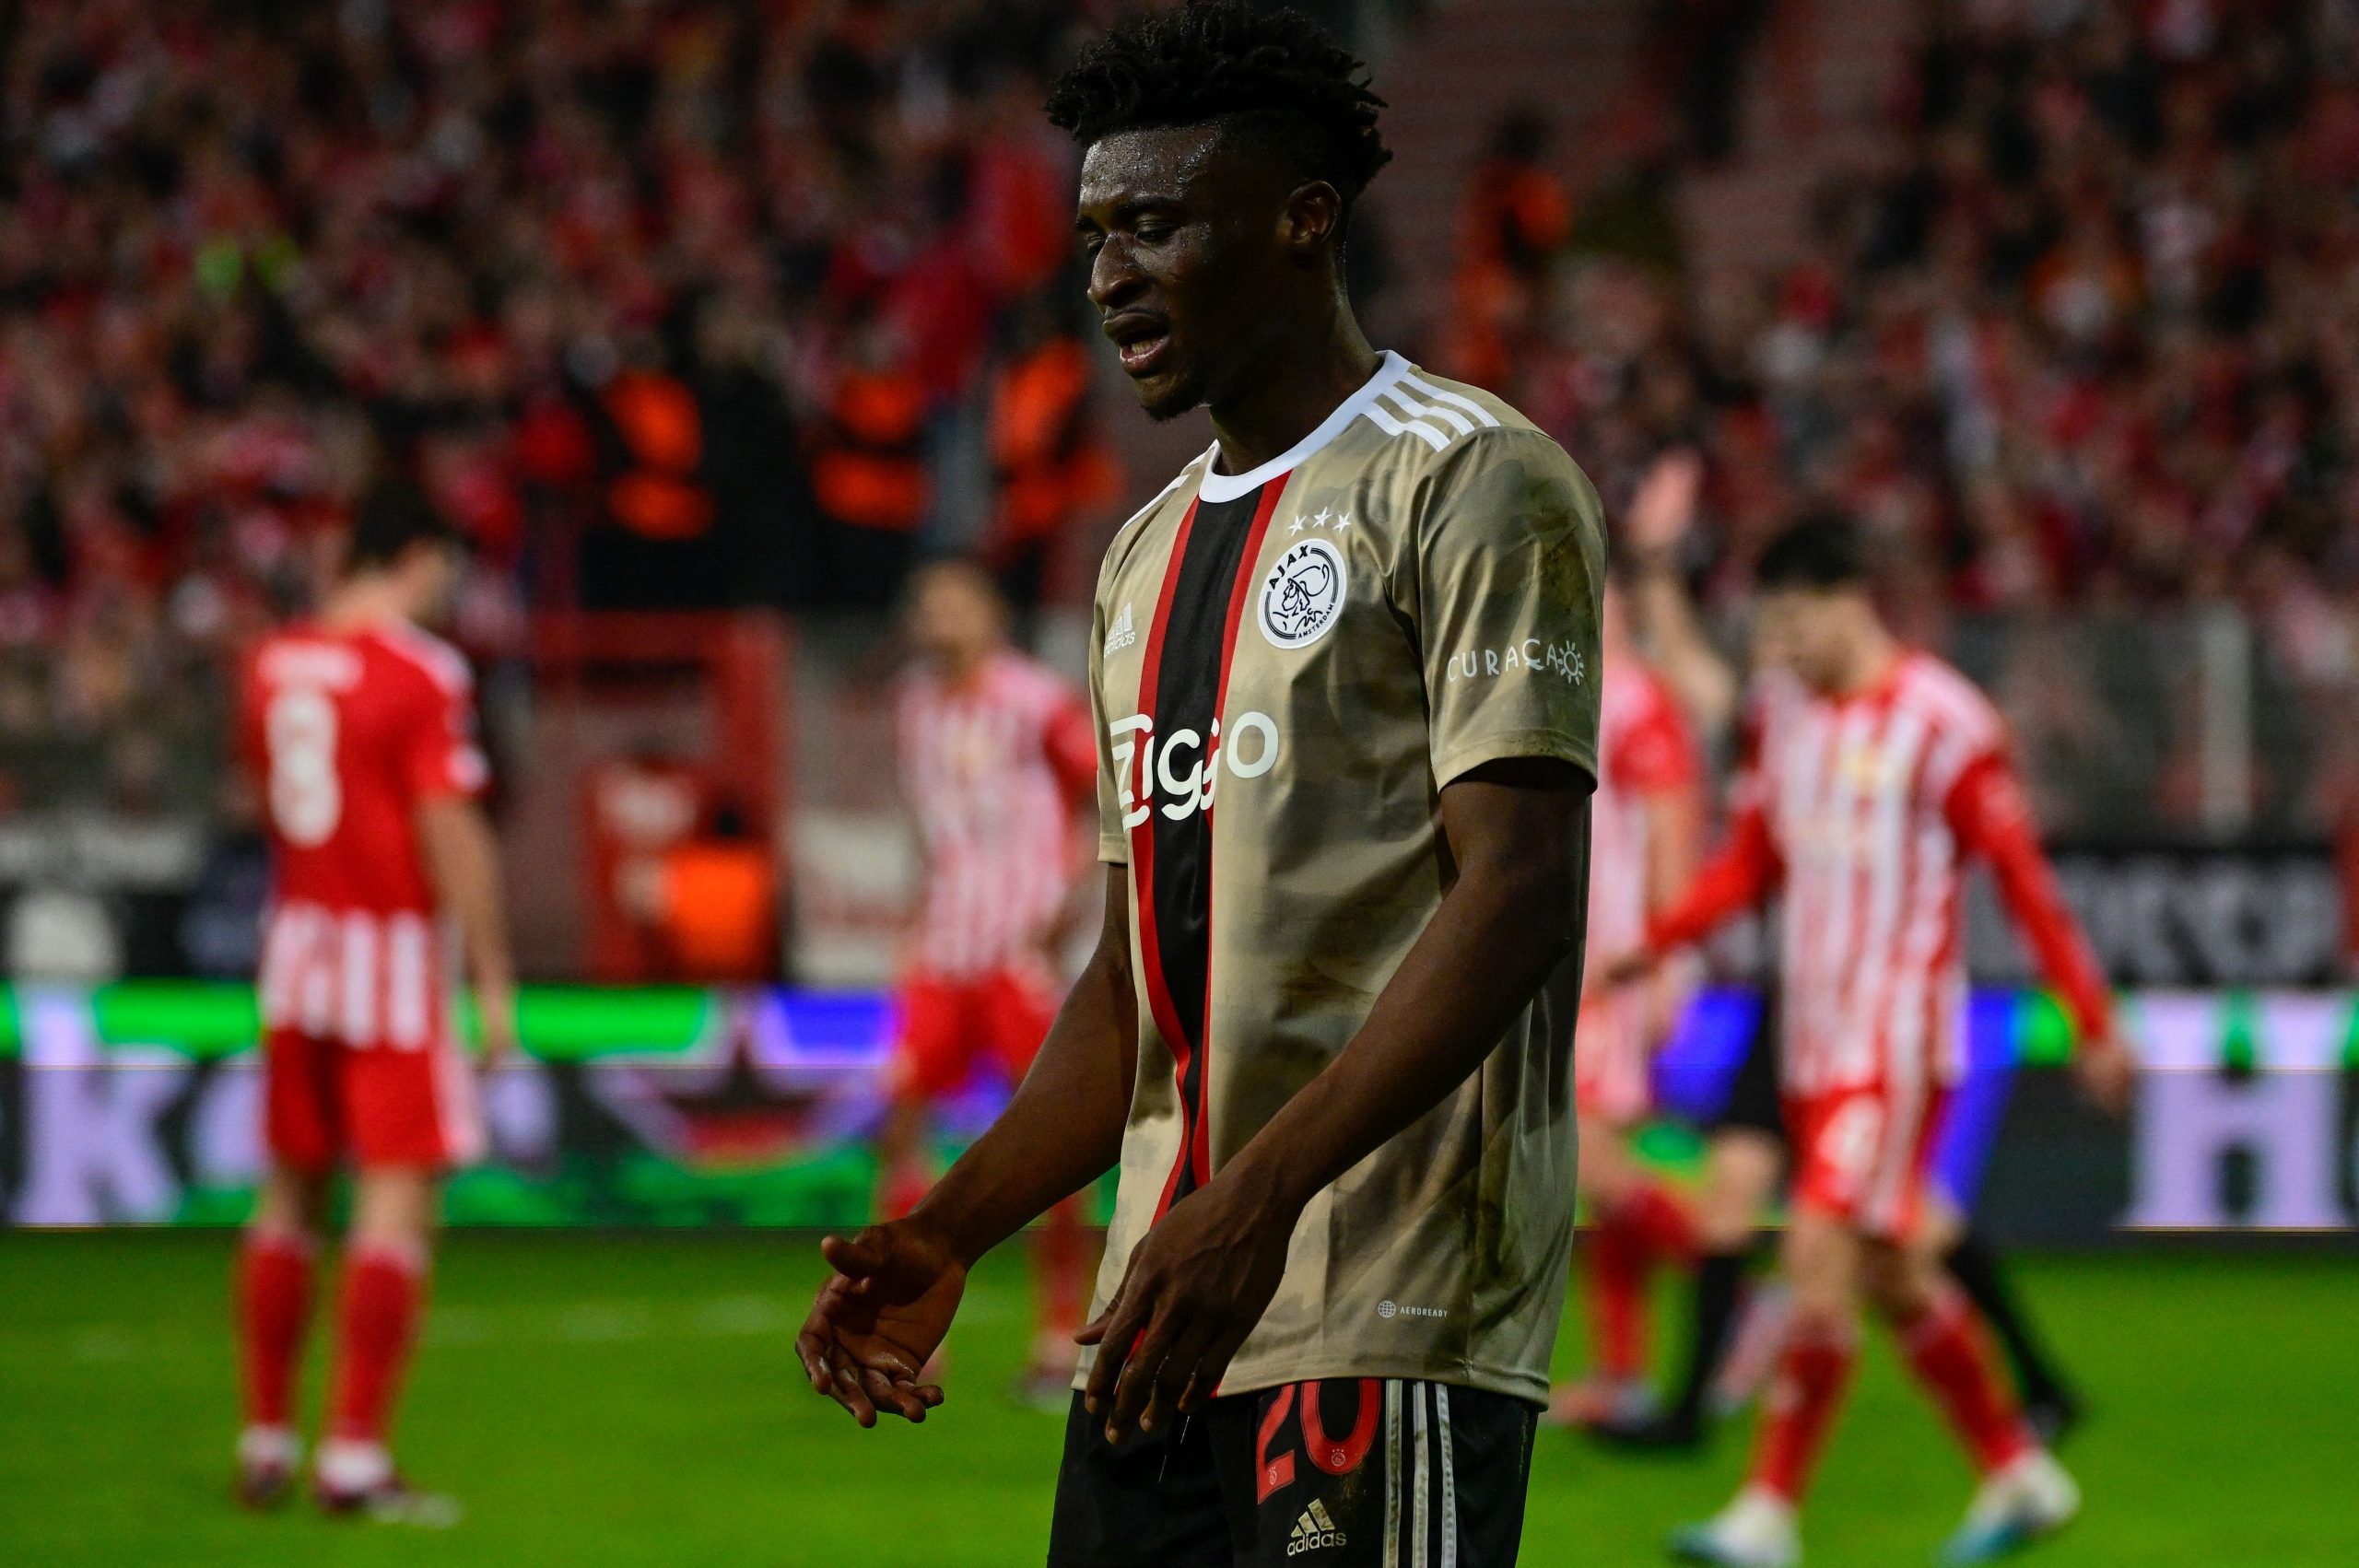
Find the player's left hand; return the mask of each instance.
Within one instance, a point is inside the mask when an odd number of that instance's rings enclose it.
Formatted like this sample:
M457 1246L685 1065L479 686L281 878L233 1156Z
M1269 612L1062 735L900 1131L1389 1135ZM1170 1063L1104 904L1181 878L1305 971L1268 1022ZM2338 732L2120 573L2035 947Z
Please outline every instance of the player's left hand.
M478 1061L479 1071L487 1075L513 1059L519 1050L515 994L511 987L484 985L477 988L477 1009L480 1025L480 1053Z
M1100 1316L1075 1335L1079 1343L1100 1347L1086 1392L1086 1409L1105 1422L1109 1441L1121 1443L1134 1431L1160 1432L1181 1411L1193 1411L1213 1397L1230 1361L1266 1310L1280 1283L1297 1212L1265 1194L1234 1168L1177 1203L1134 1248L1121 1285Z
M2136 1061L2118 1037L2108 1035L2083 1041L2074 1058L2073 1068L2083 1092L2098 1106L2115 1118L2128 1114L2136 1073Z

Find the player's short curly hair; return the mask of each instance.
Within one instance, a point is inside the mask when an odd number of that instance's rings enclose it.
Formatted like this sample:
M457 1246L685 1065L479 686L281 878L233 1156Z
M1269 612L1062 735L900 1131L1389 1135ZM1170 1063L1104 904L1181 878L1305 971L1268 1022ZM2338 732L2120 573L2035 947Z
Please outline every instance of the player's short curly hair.
M1364 63L1339 45L1314 21L1292 8L1264 9L1239 0L1190 0L1177 8L1136 17L1081 50L1054 87L1046 106L1049 118L1084 146L1124 131L1214 123L1292 163L1305 179L1322 179L1336 188L1347 211L1391 157L1376 123L1385 101L1369 89Z

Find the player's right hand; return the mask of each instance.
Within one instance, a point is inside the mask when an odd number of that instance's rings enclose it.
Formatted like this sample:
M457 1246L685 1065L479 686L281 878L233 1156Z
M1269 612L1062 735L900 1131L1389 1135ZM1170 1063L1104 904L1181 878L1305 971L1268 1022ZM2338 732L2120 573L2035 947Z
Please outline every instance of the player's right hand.
M936 1227L915 1216L863 1230L849 1238L826 1237L821 1253L835 1271L821 1289L795 1344L813 1391L838 1401L863 1429L874 1426L881 1410L918 1422L945 1398L940 1387L919 1382L923 1369L942 1342L963 1294L967 1268Z
M2073 1059L2073 1068L2084 1093L2102 1110L2118 1119L2128 1115L2137 1073L2136 1059L2118 1036L2108 1035L2083 1041Z
M1625 512L1623 532L1630 549L1640 556L1664 556L1678 547L1692 525L1705 470L1700 456L1692 449L1673 449L1661 455L1641 480Z

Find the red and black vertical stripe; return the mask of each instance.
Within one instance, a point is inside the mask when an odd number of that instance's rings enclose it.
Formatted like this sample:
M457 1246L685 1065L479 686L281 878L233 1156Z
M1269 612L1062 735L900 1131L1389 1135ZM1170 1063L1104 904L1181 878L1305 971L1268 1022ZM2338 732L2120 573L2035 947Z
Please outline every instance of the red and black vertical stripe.
M1285 480L1282 477L1231 500L1192 503L1174 542L1144 653L1140 711L1152 719L1152 744L1138 748L1133 794L1151 810L1132 833L1133 881L1149 1003L1157 1029L1172 1052L1183 1127L1180 1149L1156 1209L1156 1216L1209 1179L1208 1079L1203 1046L1210 981L1213 856L1212 813L1162 787L1162 778L1182 779L1216 761L1216 729L1238 635L1252 597L1254 563Z

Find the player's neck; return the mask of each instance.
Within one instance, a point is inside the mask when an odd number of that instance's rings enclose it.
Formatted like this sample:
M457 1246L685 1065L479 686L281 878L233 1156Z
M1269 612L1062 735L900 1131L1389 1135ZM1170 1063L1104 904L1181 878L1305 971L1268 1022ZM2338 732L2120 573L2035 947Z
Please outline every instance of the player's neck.
M317 618L323 628L341 634L409 621L408 609L399 586L387 578L372 576L346 580L328 592Z
M1905 650L1896 638L1879 623L1863 629L1854 643L1835 695L1846 698L1860 696L1882 687L1902 658Z
M1382 358L1369 345L1348 308L1340 299L1309 333L1285 335L1241 381L1238 394L1213 406L1210 412L1219 448L1217 470L1231 475L1248 473L1295 447L1376 374Z
M997 649L987 649L957 659L944 659L938 666L943 684L950 690L962 691L979 684Z

